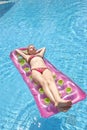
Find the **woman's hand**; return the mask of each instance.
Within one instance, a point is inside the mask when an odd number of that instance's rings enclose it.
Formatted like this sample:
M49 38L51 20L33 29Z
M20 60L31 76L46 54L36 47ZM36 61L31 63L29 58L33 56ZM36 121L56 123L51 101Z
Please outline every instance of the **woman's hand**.
M14 50L17 52L20 52L20 50L18 49Z
M35 52L38 53L42 51L43 49L45 52L46 48L44 47L40 49Z
M19 54L28 62L30 55L25 54L22 50L16 49L16 52Z
M44 48L46 47L42 48L38 50L37 50L36 54L37 54L43 57L43 56L45 52L46 48Z

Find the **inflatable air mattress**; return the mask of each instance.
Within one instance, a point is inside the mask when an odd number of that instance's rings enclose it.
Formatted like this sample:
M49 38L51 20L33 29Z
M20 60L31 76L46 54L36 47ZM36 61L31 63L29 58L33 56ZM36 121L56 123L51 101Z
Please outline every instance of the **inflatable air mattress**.
M39 110L41 114L41 116L46 118L55 114L59 112L57 108L55 107L54 106L49 99L45 94L42 88L38 84L34 83L33 78L32 80L31 72L29 64L25 61L26 60L22 58L24 57L21 57L15 50L11 52L10 56L12 60L22 76L24 80L28 86L34 98ZM80 87L75 84L74 82L61 72L54 67L47 59L44 59L45 62L49 69L52 71L54 80L55 80L56 85L62 98L66 100L69 99L67 100L72 100L72 104L74 104L84 99L85 99L86 95L85 92L82 91ZM20 48L21 50L25 52L26 50L26 48Z

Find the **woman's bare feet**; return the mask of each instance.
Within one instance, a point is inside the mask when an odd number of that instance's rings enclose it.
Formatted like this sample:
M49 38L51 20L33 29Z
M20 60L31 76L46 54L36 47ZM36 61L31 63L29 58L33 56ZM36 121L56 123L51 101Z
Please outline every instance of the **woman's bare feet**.
M61 112L65 112L69 110L71 108L72 104L71 100L66 100L60 99L58 103L56 104L55 104L59 111Z

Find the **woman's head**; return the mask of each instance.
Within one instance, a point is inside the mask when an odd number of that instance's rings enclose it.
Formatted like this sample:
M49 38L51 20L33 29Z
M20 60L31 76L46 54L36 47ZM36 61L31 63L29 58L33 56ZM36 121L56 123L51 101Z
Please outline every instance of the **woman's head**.
M31 54L36 54L36 47L35 49L34 45L29 45L27 50L28 52L28 54L33 55Z

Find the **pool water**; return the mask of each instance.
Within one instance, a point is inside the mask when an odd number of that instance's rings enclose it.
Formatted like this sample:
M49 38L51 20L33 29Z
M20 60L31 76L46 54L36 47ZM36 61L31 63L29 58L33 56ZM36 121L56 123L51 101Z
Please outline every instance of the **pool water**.
M45 56L56 68L60 70L69 77L77 84L87 93L87 46L87 0L80 1L74 0L73 1L67 0L41 0L43 1L37 0L20 0L15 2L15 5L10 8L0 19L0 77L0 130L45 130L43 129L52 130L87 130L87 99L84 100L76 104L66 113L60 113L53 116L49 118L42 118L36 105L32 95L26 84L22 78L18 71L13 64L9 56L10 52L15 49L21 47L26 47L29 43L33 43L37 48L46 47L46 51Z
M10 7L14 7L12 6L16 3L12 1L8 2L9 1L2 1L0 0L0 17L2 17L6 12L7 14L7 10L8 11L12 8ZM6 2L6 3L5 4L5 2Z

